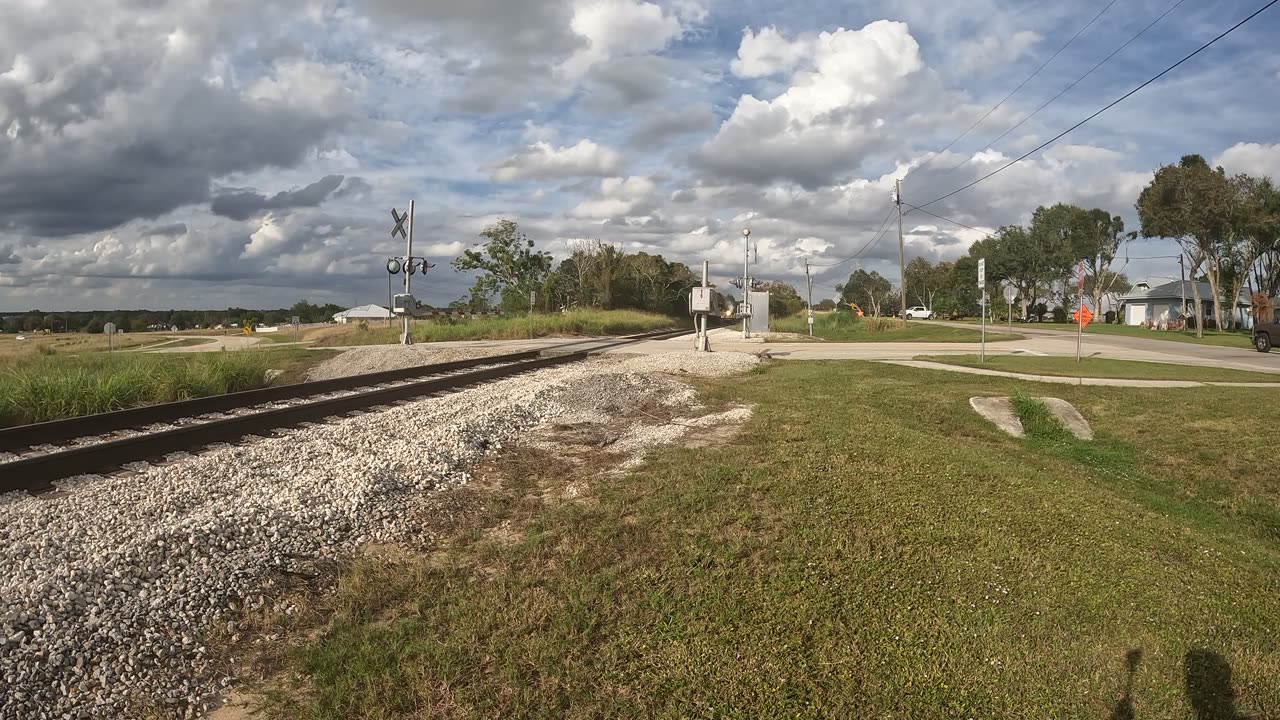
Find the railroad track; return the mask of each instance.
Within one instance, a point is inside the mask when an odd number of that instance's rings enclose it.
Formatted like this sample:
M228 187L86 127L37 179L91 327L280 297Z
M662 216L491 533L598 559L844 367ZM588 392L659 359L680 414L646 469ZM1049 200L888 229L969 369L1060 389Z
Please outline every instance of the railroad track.
M0 430L0 453L17 453L17 459L0 463L0 493L22 490L37 492L52 488L54 481L80 475L108 473L135 462L159 460L172 453L193 451L218 443L228 443L341 415L506 378L535 370L586 360L592 353L641 341L666 339L690 333L683 329L629 336L581 350L565 351L568 347L599 341L581 341L550 348L443 363L316 382L295 384L67 419ZM67 443L74 445L47 452L32 449ZM229 417L201 418L210 414L240 412ZM137 431L157 425L167 426L160 429Z

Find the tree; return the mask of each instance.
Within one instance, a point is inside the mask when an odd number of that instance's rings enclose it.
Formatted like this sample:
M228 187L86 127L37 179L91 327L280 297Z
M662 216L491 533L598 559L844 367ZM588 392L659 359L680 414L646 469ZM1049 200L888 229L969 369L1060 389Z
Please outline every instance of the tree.
M1230 179L1233 196L1233 209L1224 243L1222 265L1222 282L1233 311L1250 272L1268 252L1274 252L1280 233L1280 196L1269 177L1257 178L1240 173Z
M1122 274L1112 271L1111 267L1123 243L1136 237L1136 233L1126 233L1123 219L1104 210L1096 208L1088 211L1081 210L1076 218L1077 228L1075 235L1077 253L1084 262L1085 268L1084 281L1086 292L1093 300L1093 311L1101 316L1103 298L1116 292L1115 283L1122 280L1127 285L1127 281ZM1128 288L1123 288L1118 293L1128 292Z
M923 257L916 257L905 267L905 280L908 293L908 301L914 299L916 303L932 309L935 304L935 298L947 284L950 267L945 263L940 263L936 266Z
M845 284L836 286L837 291L841 293L842 300L846 303L854 302L866 306L874 317L879 317L885 305L894 291L891 282L875 272L870 273L860 268L850 275L849 279Z
M516 222L504 219L484 229L479 235L486 239L479 250L469 249L452 261L452 267L459 271L482 270L471 291L471 303L487 306L495 293L501 293L504 306L516 309L527 307L530 293L542 286L544 279L551 269L552 259L548 253L533 250L534 242L521 232Z
M1212 170L1201 155L1188 155L1183 157L1178 165L1165 165L1156 170L1152 180L1143 190L1135 206L1141 222L1141 231L1144 236L1170 238L1176 240L1188 261L1191 276L1196 277L1202 269L1214 296L1221 299L1219 289L1222 263L1230 219L1236 212L1231 185L1222 169ZM1198 283L1191 284L1197 321L1195 325L1198 338L1203 336L1203 309ZM1215 302L1215 319L1221 328L1221 300Z
M814 310L818 311L827 312L834 310L837 306L836 301L828 298L822 300L819 302L814 304Z
M799 296L795 286L779 281L764 282L757 290L770 292L769 305L769 312L771 317L782 318L793 316L801 312L804 308L804 300Z
M1118 302L1118 298L1132 290L1132 285L1125 274L1107 270L1102 273L1102 279L1099 283L1095 276L1086 273L1084 288L1086 295L1094 298L1095 306L1095 314L1101 314L1102 300L1106 299L1109 306L1114 310Z

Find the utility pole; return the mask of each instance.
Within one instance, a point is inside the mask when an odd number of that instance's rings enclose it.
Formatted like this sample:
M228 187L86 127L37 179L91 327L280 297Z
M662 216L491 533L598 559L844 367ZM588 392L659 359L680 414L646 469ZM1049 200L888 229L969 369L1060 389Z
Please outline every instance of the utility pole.
M812 301L812 288L813 282L810 270L810 262L807 257L805 266L806 272L807 293L808 307L808 326L809 336L813 338L814 315Z
M697 336L697 345L696 350L702 352L710 352L707 324L708 324L708 312L703 312L695 316L695 329ZM704 260L702 278L702 287L710 300L710 293L707 289L709 284L709 261ZM708 304L708 309L712 306Z
M411 200L409 212L409 227L406 242L406 251L405 256L407 265L404 270L405 280L405 294L410 296L411 290L413 233L414 227L415 201ZM403 333L401 337L401 343L406 346L412 344L410 325L410 317L407 312L403 318Z
M900 311L905 325L907 318L906 291L903 217L901 190L901 179L897 179L896 183L895 204L897 208L900 269Z
M1077 362L1079 363L1082 358L1082 338L1084 323L1084 316L1085 308L1083 295L1084 273L1084 264L1082 259L1079 265L1078 305L1077 318Z
M1180 253L1179 257L1180 273L1180 287L1182 302L1180 313L1184 320L1184 332L1188 326L1185 322L1186 312L1186 282L1184 260L1184 255ZM1199 317L1196 321L1199 322Z
M751 309L750 294L751 286L749 269L751 257L750 240L749 240L751 232L749 228L744 228L742 232L744 239L744 261L743 292L743 306L745 315L743 321L743 338L748 340L751 336L750 325L750 312L747 312Z

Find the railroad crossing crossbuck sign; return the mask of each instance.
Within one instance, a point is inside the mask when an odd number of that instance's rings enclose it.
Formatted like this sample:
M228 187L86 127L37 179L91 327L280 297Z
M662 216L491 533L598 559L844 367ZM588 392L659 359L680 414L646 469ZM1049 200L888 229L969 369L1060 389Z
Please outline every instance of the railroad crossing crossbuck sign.
M398 235L403 239L407 239L407 233L405 225L409 217L409 213L399 214L395 208L392 208L392 215L396 222L395 226L391 232L392 238Z

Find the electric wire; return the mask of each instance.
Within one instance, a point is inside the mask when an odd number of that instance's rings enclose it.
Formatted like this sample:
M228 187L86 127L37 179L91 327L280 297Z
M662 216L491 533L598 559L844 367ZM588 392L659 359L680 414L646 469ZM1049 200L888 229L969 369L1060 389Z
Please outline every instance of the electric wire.
M948 150L984 121L1041 72L1044 68L1064 51L1117 2L1117 0L1112 0L1107 5L1063 45L1039 66L1016 87L967 129L940 150L933 153L920 167L915 169L917 172L925 168L944 152Z
M1183 58L1106 105L1092 114L1045 142L1012 161L983 176L939 197L922 204L920 207L931 205L956 195L989 179L1045 148L1158 80L1165 75L1182 65L1278 3L1280 0L1271 0L1231 27L1207 42Z
M1186 0L1179 0L1171 6L1137 33L1050 99L1041 105L1035 110L998 136L984 144L983 148L992 148L1003 139L1023 125L1084 80L1148 31L1173 11L1186 2ZM975 155L971 155L962 161L944 172L944 176L949 174L972 161Z

